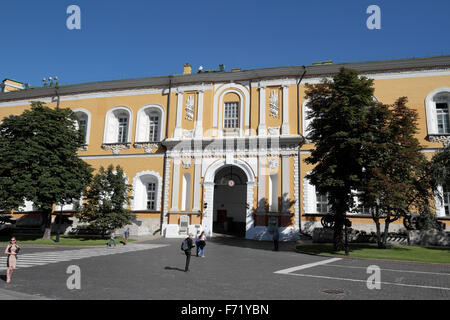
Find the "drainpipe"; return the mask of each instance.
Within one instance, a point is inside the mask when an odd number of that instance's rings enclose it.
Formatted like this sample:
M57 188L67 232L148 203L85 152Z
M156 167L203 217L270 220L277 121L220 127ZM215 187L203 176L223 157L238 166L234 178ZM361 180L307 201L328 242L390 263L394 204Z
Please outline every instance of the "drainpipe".
M305 66L303 64L303 69L304 69L303 73L300 77L299 81L297 83L297 113L298 131L300 135L300 112L301 111L300 104L300 92L299 94L300 89L300 85L307 71ZM302 234L301 216L301 200L300 202L301 197L301 193L300 191L302 186L301 181L299 181L299 187L297 191L298 193L298 200L300 203L298 204L299 208L299 233ZM300 148L298 151L298 155L297 155L299 162L299 166L298 171L299 169L299 175L298 179L300 180L300 165L301 165L300 160Z
M168 161L167 156L167 147L165 147L166 149L164 153L163 177L162 187L161 206L160 232L161 236L163 236L163 231L164 213L165 215L164 208L164 201L165 189L169 187L167 186L166 185L166 162ZM169 75L169 90L167 103L166 118L166 128L165 139L167 139L169 132L169 128L168 130L169 125L170 105L171 90L172 84L172 75Z

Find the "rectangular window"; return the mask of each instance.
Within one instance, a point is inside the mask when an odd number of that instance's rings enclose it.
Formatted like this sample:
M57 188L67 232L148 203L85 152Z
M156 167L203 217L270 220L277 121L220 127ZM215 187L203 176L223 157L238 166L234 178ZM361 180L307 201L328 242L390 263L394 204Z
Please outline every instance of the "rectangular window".
M118 141L120 143L126 143L128 139L128 117L121 117L120 116L119 121Z
M443 200L444 206L444 211L446 216L450 216L450 189L444 187L443 193L444 201Z
M224 119L224 128L238 128L239 126L239 119L238 115L239 103L237 102L227 102L226 104L225 102Z
M436 105L437 119L438 129L438 133L442 134L446 134L450 133L450 124L449 113L448 104L446 103L437 103Z
M149 141L153 142L157 141L158 137L158 133L159 117L157 116L150 116L150 122Z
M328 209L328 197L327 195L323 195L317 192L316 193L316 199L317 213L323 214L327 214L329 210Z
M149 183L147 186L147 209L150 210L156 210L156 184L154 183Z

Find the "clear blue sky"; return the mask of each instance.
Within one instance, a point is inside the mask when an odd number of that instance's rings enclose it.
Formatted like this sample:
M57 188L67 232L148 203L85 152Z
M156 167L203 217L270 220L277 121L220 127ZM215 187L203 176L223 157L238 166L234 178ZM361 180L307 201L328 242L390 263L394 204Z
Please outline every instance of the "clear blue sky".
M246 69L310 64L315 61L354 62L415 57L436 56L450 54L450 0L430 0L426 1L410 0L280 0L274 1L244 0L193 0L189 1L131 0L122 1L112 0L25 0L21 1L3 0L0 10L1 37L0 42L0 78L12 78L38 86L42 85L41 78L57 75L64 84L158 76L182 73L184 63L190 62L195 72L201 64L206 68L218 68L218 64L225 64L227 71L236 66ZM373 4L381 7L382 30L368 30L366 26L366 8ZM81 30L70 30L66 29L67 7L76 3L81 9Z

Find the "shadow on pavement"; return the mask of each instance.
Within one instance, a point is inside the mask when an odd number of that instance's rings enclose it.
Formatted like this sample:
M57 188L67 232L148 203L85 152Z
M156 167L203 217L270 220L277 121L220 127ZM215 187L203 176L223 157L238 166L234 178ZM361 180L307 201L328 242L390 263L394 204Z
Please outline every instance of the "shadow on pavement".
M163 269L168 270L174 270L183 272L186 270L182 269L175 267L171 267L167 266Z

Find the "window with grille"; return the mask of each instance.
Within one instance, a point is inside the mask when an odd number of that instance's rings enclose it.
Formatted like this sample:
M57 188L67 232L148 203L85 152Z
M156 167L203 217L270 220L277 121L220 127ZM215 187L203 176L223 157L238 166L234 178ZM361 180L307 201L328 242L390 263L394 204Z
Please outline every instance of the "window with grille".
M85 119L81 119L78 121L79 125L79 129L84 135L86 141L87 133L87 120Z
M450 126L449 113L448 104L446 103L437 103L436 105L437 119L438 129L438 133L445 134L450 133Z
M156 184L154 183L148 183L147 188L147 209L150 210L155 210L156 208Z
M316 203L317 213L325 214L328 213L328 196L326 195L321 194L318 192L316 192Z
M156 142L154 141L158 141L159 120L159 117L157 116L150 116L149 118L150 122L149 129L149 141Z
M126 143L128 139L128 117L124 116L120 116L118 120L119 121L118 140L119 143Z
M446 216L450 216L450 189L444 187L443 193L444 211Z
M225 102L224 119L224 128L238 128L239 126L239 119L238 115L239 103L237 102L227 102L226 104Z

